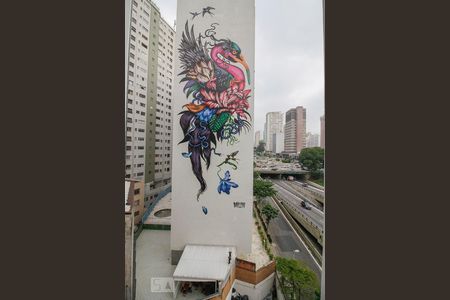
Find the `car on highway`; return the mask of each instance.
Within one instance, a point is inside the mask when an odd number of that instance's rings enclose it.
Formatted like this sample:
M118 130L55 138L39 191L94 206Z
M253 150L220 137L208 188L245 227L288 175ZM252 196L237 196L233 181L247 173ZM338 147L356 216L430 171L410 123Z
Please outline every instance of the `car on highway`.
M303 187L307 187L309 185L305 182L303 182L302 185Z
M302 200L301 205L302 208L309 210L311 210L311 207L306 201Z

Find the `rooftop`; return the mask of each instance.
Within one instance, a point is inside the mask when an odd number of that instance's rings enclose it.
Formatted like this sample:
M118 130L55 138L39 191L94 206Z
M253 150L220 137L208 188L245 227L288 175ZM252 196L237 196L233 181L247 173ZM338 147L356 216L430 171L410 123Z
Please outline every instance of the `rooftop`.
M171 265L170 236L170 230L153 230L145 229L141 233L136 242L136 300L152 299L163 300L173 300L173 293L165 293L151 292L151 279L155 277L168 277L173 278L173 275L195 276L199 278L204 278L213 277L217 278L223 276L223 267L221 272L220 267L228 266L228 251L223 255L225 248L231 248L226 246L213 246L187 245L185 249L189 249L184 256L184 252L180 261L184 258L194 263L202 263L204 267L195 266L188 269L184 267L176 272L175 271L178 266ZM254 262L257 270L262 267L268 264L270 260L263 247L258 233L256 225L253 225L252 246L252 253L238 258ZM198 293L196 291L185 296L178 292L177 298L186 300L193 299L198 299ZM211 268L211 260L217 261L219 269ZM197 259L200 252L206 258ZM196 253L192 261L190 257Z
M171 214L169 213L163 214L165 215L160 214L160 212L170 212L171 208L171 193L168 193L168 194L158 201L158 202L152 210L150 214L146 220L144 222L145 224L149 224L170 225L171 223Z

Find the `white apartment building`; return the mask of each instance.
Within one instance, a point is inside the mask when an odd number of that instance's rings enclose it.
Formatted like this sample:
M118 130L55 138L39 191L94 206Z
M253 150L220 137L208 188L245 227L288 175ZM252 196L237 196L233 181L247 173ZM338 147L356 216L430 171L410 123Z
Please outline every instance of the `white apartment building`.
M127 43L128 49L126 49L126 67L128 68L126 86L127 96L126 103L126 130L125 177L143 180L145 171L145 139L147 104L147 74L149 50L148 44L149 32L149 27L151 8L149 3L145 2L146 6L144 6L144 2L129 0L124 1L130 7L129 16L128 32L126 34L128 38Z
M126 47L125 52L126 72L125 127L126 146L125 153L125 177L145 181L145 196L146 208L149 204L148 201L154 199L158 193L170 184L171 170L171 156L172 100L172 86L174 78L173 53L175 30L162 18L158 7L152 2L148 0L125 0L125 31Z
M279 112L270 112L266 114L265 130L264 134L266 135L264 139L266 143L265 148L266 146L266 151L270 151L274 153L278 153L282 152L284 147L283 142L284 139L283 134L283 113Z
M306 147L309 148L315 147L319 147L319 134L315 134L308 132L306 136Z

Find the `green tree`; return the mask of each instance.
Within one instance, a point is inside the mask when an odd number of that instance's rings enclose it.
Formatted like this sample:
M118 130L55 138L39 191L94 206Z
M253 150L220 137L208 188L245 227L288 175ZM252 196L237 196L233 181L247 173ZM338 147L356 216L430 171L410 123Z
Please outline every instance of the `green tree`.
M276 257L276 270L280 277L283 292L286 298L291 299L315 299L320 296L320 285L316 274L304 264L296 260L280 257Z
M271 197L275 196L277 192L276 191L273 187L273 186L272 182L260 179L256 178L254 178L253 195L258 199L256 200L260 200L266 197Z
M324 149L317 147L311 148L304 148L301 152L299 158L299 162L310 171L312 179L317 179L322 178L323 174L321 170L324 166Z
M263 141L259 141L259 143L257 147L256 148L256 152L259 153L263 153L265 150L265 142Z
M279 213L278 209L277 209L273 207L269 204L266 204L262 209L262 214L264 214L266 218L267 222L267 226L268 226L271 220L277 217Z

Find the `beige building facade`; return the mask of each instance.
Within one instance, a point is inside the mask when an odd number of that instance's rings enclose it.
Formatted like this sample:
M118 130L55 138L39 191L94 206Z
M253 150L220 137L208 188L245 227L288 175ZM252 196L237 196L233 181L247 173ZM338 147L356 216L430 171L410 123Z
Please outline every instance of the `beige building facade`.
M145 202L144 197L145 185L143 181L135 180L130 179L125 182L129 182L129 186L128 203L133 207L133 211L134 223L136 225L140 223L141 223L144 212L144 204Z
M298 106L287 111L285 115L284 140L284 152L289 153L300 153L303 148L306 148L306 109L301 106Z
M125 300L135 300L135 259L134 226L134 213L133 202L129 200L132 198L131 195L134 191L131 186L131 181L125 181L125 197L124 201L125 207L124 213L125 211L125 255Z

